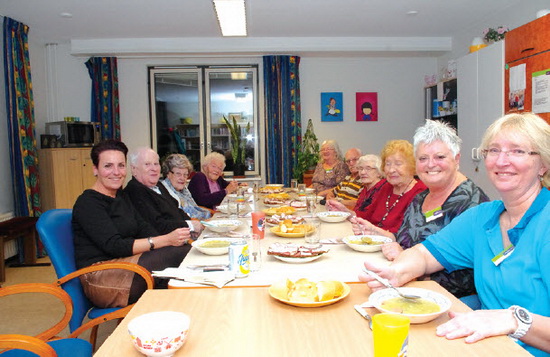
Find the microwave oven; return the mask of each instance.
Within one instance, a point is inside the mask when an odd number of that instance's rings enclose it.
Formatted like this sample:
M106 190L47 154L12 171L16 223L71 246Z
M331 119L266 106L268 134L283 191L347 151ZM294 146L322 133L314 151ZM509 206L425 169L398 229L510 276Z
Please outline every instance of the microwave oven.
M54 135L58 137L58 141L61 142L61 146L66 147L81 147L92 146L101 140L101 124L98 122L75 122L59 121L57 122L50 122L46 123L46 133L50 135Z

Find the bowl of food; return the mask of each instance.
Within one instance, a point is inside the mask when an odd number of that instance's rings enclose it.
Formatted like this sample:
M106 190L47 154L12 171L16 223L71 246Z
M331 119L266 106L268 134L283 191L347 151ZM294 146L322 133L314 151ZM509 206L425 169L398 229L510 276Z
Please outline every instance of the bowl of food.
M293 306L304 307L321 307L335 303L343 299L349 295L350 289L348 285L342 282L333 280L319 281L311 281L306 278L301 278L295 281L288 279L277 282L270 286L268 290L270 296L279 301Z
M220 205L216 207L216 210L222 213L227 214L229 213L228 206L227 204L222 204L224 205Z
M321 220L325 222L332 223L336 223L345 221L350 215L350 213L349 212L337 211L328 211L324 212L320 212L315 215Z
M343 237L342 241L351 248L357 251L364 252L375 252L381 250L383 244L392 242L392 239L384 236L372 235L358 235L354 236Z
M452 303L448 298L441 294L427 289L410 287L397 287L401 292L405 294L420 296L420 299L408 299L401 297L394 289L384 289L376 291L369 296L369 303L381 312L390 313L397 313L409 317L413 324L425 323L435 319L450 309Z
M236 229L242 225L242 221L233 219L221 219L219 220L212 220L204 222L202 222L205 227L215 232L220 233L224 233L229 232Z
M169 311L159 311L141 315L131 320L128 324L128 331L131 337L133 343L137 350L147 356L163 357L164 356L171 356L185 343L190 327L190 320L189 316L181 312Z
M197 249L202 253L208 255L221 255L228 254L230 242L231 242L230 238L207 238L205 239L201 239L197 240L192 243L192 247Z

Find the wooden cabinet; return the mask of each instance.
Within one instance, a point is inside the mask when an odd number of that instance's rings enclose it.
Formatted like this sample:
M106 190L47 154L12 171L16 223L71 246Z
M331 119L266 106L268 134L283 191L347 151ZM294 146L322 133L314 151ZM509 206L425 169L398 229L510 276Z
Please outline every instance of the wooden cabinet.
M58 148L54 149L43 149L39 150L39 163L41 198L42 207L43 211L58 208L72 208L78 196L86 189L91 187L95 182L95 178L93 174L93 165L90 156L90 148Z
M532 73L550 69L550 30L550 15L546 15L531 22L510 31L506 34L505 43L506 48L505 53L506 68L505 75L505 90L504 94L505 106L505 112L532 111ZM525 83L526 85L523 97L523 108L518 110L516 97L521 101L520 96L514 93L510 94L509 80L511 68L525 63ZM540 116L550 123L550 113L539 113Z

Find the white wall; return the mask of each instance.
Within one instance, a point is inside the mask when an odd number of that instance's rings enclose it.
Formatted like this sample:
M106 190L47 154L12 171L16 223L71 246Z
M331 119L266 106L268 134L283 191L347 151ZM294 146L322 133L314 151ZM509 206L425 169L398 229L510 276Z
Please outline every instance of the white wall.
M320 142L327 139L336 139L343 152L352 147L359 147L365 153L379 153L386 141L392 139L405 139L411 141L415 128L423 123L424 115L424 75L436 71L436 58L368 58L364 57L344 58L302 58L300 66L301 100L303 132L305 131L308 119L312 118L315 132ZM355 122L355 92L378 92L379 122ZM320 92L343 92L344 122L321 122L320 99Z

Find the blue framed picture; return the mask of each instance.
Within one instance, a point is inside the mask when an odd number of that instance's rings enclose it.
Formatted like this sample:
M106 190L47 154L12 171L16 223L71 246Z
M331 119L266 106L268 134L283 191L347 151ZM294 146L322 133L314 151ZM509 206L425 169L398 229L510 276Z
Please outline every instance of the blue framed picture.
M321 95L321 121L332 122L343 121L343 92L322 92Z

